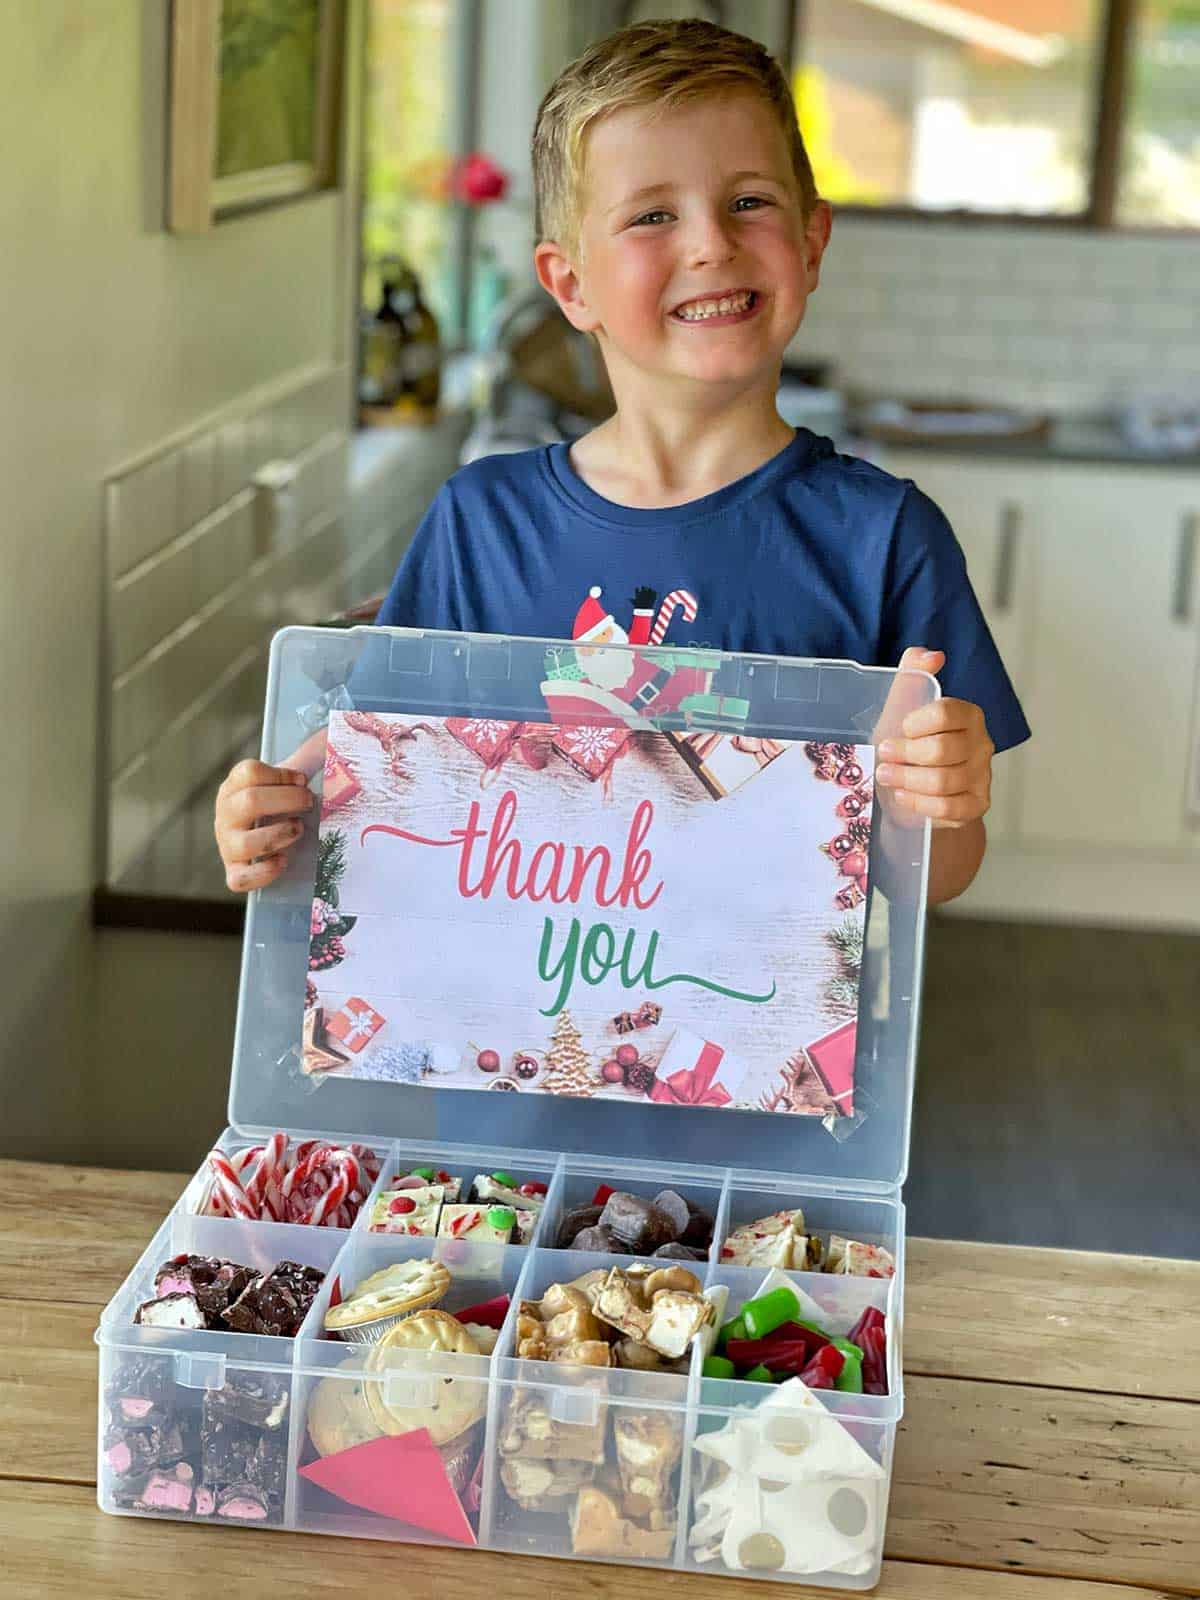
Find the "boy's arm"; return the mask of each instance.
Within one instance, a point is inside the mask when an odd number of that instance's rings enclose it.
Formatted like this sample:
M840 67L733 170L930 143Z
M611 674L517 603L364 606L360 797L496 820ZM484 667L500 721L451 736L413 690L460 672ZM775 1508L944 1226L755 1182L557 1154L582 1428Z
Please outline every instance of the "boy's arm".
M987 847L983 818L990 805L991 763L994 750L981 708L964 700L944 697L907 714L901 726L902 737L890 736L877 749L876 785L885 792L882 802L897 822L908 816L916 823L930 817L933 827L927 899L931 905L947 902L965 891L977 873ZM912 646L903 653L900 668L937 674L945 664L945 653Z

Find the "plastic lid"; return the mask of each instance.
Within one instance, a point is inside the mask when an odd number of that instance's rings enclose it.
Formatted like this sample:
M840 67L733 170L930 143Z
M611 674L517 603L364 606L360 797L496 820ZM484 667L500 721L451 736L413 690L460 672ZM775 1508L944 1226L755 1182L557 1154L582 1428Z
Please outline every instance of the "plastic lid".
M393 629L287 628L272 640L262 759L311 771L321 788L330 718L343 768L326 767L322 834L336 826L353 860L336 909L313 914L319 839L310 824L287 873L248 905L229 1109L237 1130L468 1142L791 1173L891 1189L905 1180L909 1145L930 830L901 827L871 795L872 747L939 691L931 676L830 661ZM507 791L533 797L513 834L529 852L550 836L589 844L589 826L620 836L656 784L683 800L659 808L654 875L665 887L648 920L635 904L504 904L462 899L451 849L423 848L454 833L473 800L483 829ZM536 1033L543 1078L564 992L536 968L547 908L556 960L573 915L584 930L604 914L619 939L659 934L657 968L637 963L577 987L566 1006L613 1037L585 1041L591 1097L539 1092L503 1067L515 1092L495 1094L473 1051ZM429 1059L452 1071L408 1083L345 1075L367 1070L381 1042L410 1043L414 1031L443 1040ZM307 980L320 989L326 1046L348 1065L308 1075L301 1067ZM460 720L542 725L500 765ZM654 1088L603 1080L600 1068L623 1038L658 1069ZM389 998L388 1033L345 1035L357 1019L329 1009L355 999ZM605 768L594 739L549 741L579 727L634 729L621 758ZM463 980L517 956L516 984ZM722 1064L696 1073L696 1049L721 1033ZM487 1038L510 998L519 1001L507 1040ZM435 730L395 742L379 731L419 720ZM358 919L335 950L329 942L347 917ZM404 825L402 838L383 836L381 818Z

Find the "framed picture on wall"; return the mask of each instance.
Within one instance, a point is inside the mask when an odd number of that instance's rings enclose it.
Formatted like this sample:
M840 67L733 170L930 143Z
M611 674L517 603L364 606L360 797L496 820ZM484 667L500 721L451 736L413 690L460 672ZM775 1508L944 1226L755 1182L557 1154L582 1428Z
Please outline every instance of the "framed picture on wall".
M172 0L170 40L170 147L168 183L168 224L173 232L205 232L225 217L253 208L289 201L337 185L344 33L344 0Z

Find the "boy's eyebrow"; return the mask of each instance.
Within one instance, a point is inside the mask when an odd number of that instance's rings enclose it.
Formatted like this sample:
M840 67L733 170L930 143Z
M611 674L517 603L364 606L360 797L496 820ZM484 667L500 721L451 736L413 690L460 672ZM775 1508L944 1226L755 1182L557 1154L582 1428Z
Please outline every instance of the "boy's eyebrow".
M668 179L642 186L605 210L607 215L648 196L673 190L678 186ZM773 183L781 187L787 187L777 175L755 170L744 170L729 175L727 182L736 183L748 179L756 179Z

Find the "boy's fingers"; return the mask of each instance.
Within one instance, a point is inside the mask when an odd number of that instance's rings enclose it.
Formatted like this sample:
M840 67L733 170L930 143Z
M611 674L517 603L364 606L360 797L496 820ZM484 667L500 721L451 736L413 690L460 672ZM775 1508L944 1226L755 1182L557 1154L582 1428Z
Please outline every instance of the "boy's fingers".
M226 832L222 845L223 859L228 863L245 863L285 850L299 839L303 831L303 824L293 821L284 821L264 827L245 829L231 829Z
M220 798L219 805L222 821L235 827L250 828L266 817L287 817L306 813L314 803L315 795L305 786L247 787Z
M221 790L226 792L270 785L307 785L307 778L303 773L284 767L275 767L254 759L245 759L234 766L221 786Z
M922 646L911 646L904 650L897 670L922 671L935 675L945 664L945 652L927 649Z
M905 790L893 790L890 797L894 803L920 816L927 817L943 827L960 827L982 816L988 808L981 795L972 792L953 795L922 795Z
M226 882L228 889L237 892L246 892L265 887L282 874L288 864L286 855L271 855L260 861L248 864L235 864L227 867Z
M964 763L959 765L927 767L885 765L877 769L876 778L881 787L923 795L951 795L982 792L983 786L983 771L979 766Z
M964 730L970 732L979 731L983 726L983 713L977 705L954 697L930 702L907 715L903 720L902 731L907 738L919 738L936 732Z
M915 739L889 739L879 747L878 760L883 764L910 765L926 767L951 766L969 762L980 764L984 758L985 749L974 736L962 731L928 735Z

